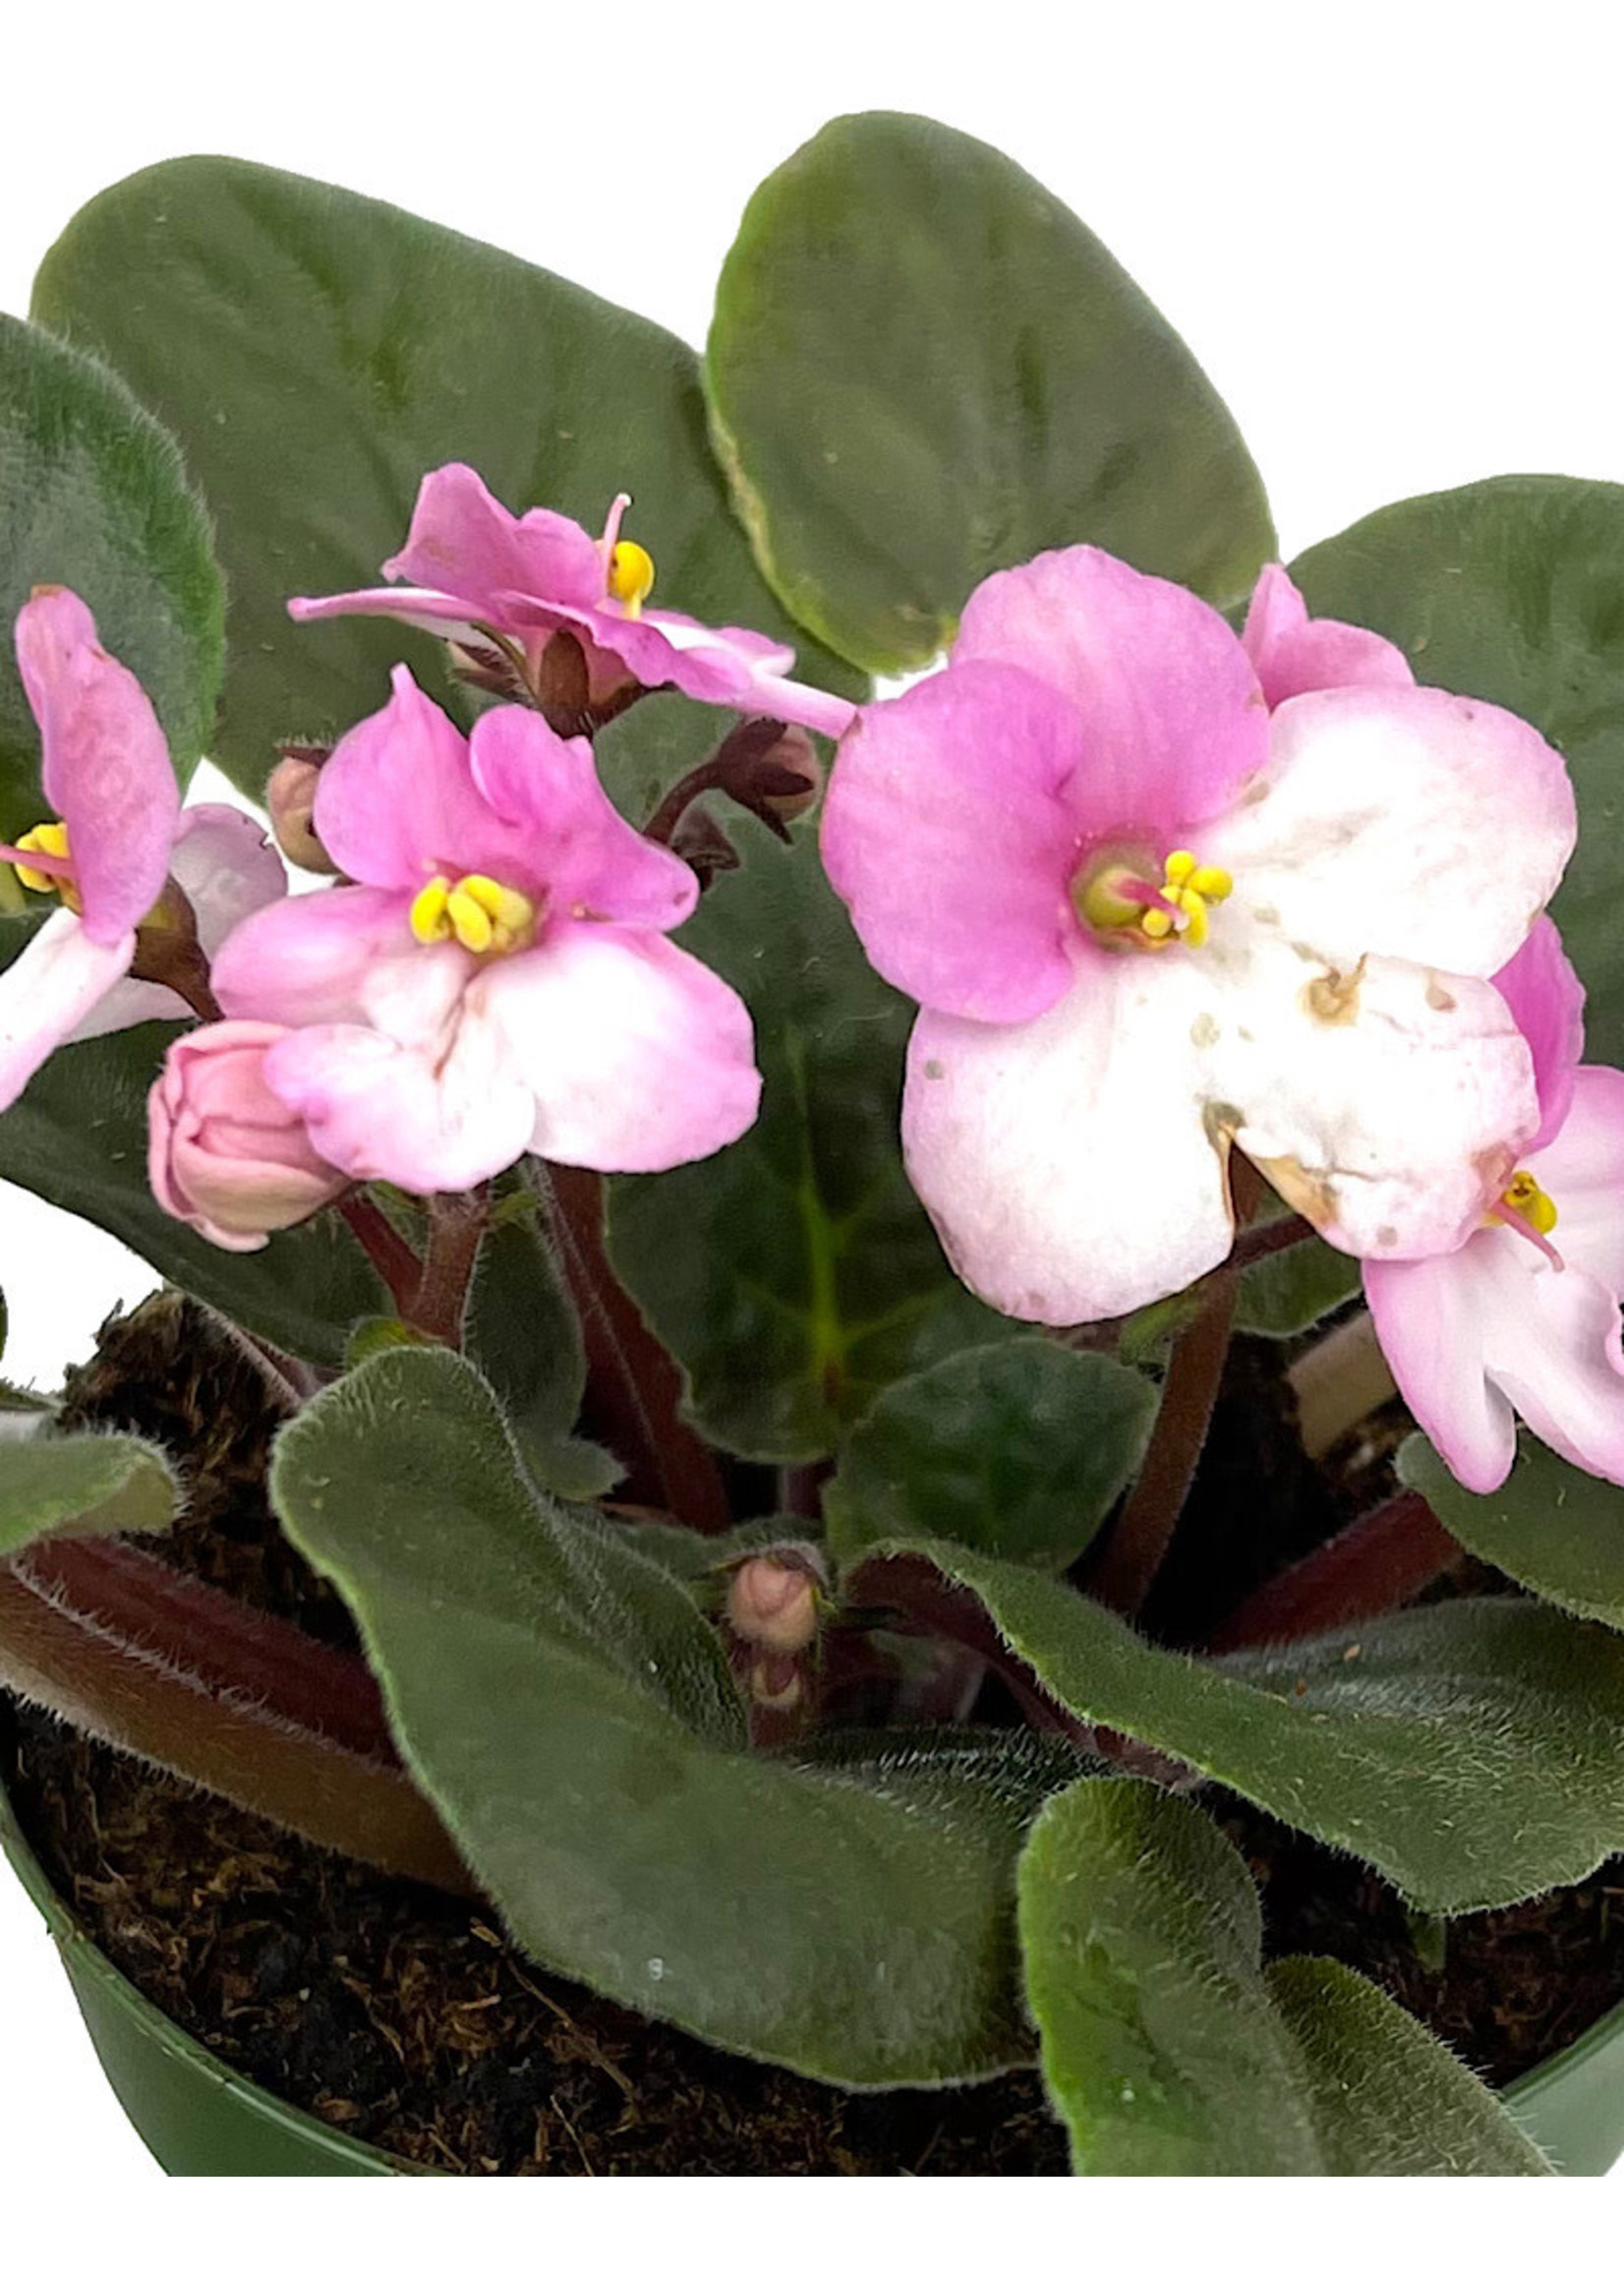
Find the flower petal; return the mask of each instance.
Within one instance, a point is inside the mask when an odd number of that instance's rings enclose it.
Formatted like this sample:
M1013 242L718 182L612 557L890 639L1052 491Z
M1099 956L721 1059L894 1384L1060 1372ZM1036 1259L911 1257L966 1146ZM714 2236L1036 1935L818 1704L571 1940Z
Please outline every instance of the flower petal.
M1558 1221L1552 1240L1565 1260L1595 1278L1616 1297L1624 1296L1624 1073L1611 1068L1582 1066L1575 1071L1570 1108L1554 1140L1528 1156L1528 1164L1557 1205Z
M576 521L541 507L516 517L494 498L477 472L466 464L452 463L427 474L421 484L406 542L400 553L383 564L382 575L483 603L506 592L525 594L589 608L605 595L605 567L597 543Z
M415 893L432 876L490 871L507 879L522 863L522 835L493 815L474 785L467 742L446 715L418 688L407 667L392 671L390 702L345 734L319 773L313 815L317 835L339 870L363 884Z
M294 1026L367 1020L369 999L390 984L394 966L403 965L402 984L426 987L442 967L454 969L460 989L474 961L451 942L425 948L411 936L405 897L363 886L341 886L282 900L260 910L233 930L214 962L211 985L226 1016Z
M822 853L830 878L848 906L869 958L886 978L932 1009L981 1020L1022 1020L1050 1009L1073 984L1072 946L1081 938L1068 890L1078 856L1076 826L1065 791L1078 753L1076 718L1063 698L1021 671L969 663L920 681L899 698L868 707L836 758L822 824Z
M1205 1093L1250 1158L1334 1247L1395 1260L1449 1251L1470 1235L1520 1160L1538 1119L1530 1054L1501 997L1490 983L1371 957L1347 978L1304 961L1278 938L1254 932L1248 956L1226 933L1224 947L1201 951L1213 982Z
M287 603L288 615L298 622L305 623L357 615L388 616L417 629L464 644L479 639L479 627L464 597L422 588L387 586L315 598L291 598Z
M1242 639L1271 710L1293 697L1311 690L1359 684L1414 684L1414 672L1402 650L1373 631L1330 618L1310 618L1303 597L1282 565L1270 562L1261 570L1249 605Z
M17 616L16 643L20 671L43 740L42 786L47 802L66 824L87 938L110 948L150 909L162 891L181 800L165 739L150 702L133 673L100 648L91 612L76 595L62 587L38 588Z
M1067 996L1041 1018L1018 1026L991 1026L926 1011L917 1020L909 1050L902 1126L906 1166L956 1270L981 1298L1011 1315L1060 1325L1119 1315L1184 1287L1224 1259L1233 1242L1225 1137L1207 1128L1198 1098L1200 1053L1190 1034L1209 997L1193 961L1123 955L1090 962Z
M1268 759L1268 727L1262 693L1243 647L1219 614L1184 587L1139 573L1110 555L1086 546L1050 553L986 579L965 605L949 675L972 661L1015 665L1058 690L1076 710L1080 756L1073 806L1083 835L1096 840L1120 834L1144 836L1169 850L1186 825L1222 813Z
M250 914L286 897L287 877L280 855L260 821L232 806L203 802L181 811L169 871L187 897L196 916L200 945L212 960L231 931Z
M1518 1302L1496 1307L1484 1330L1485 1360L1491 1381L1504 1392L1532 1429L1565 1460L1588 1472L1624 1485L1624 1368L1618 1300L1587 1272L1571 1265L1560 1273L1519 1240L1524 1254L1513 1259L1523 1284Z
M1282 941L1261 937L1247 962L1213 954L1208 1095L1231 1122L1235 1141L1332 1246L1354 1254L1401 1259L1459 1248L1510 1178L1538 1123L1529 1048L1492 984L1371 957L1349 979L1301 961Z
M534 1124L527 1147L548 1159L609 1171L656 1171L705 1157L740 1137L756 1118L760 1092L749 1015L737 995L708 967L662 938L590 925L570 925L550 936L544 948L492 966L469 991L502 1038L503 1065L514 1069L532 1093Z
M303 1118L315 1150L353 1178L383 1180L420 1195L469 1189L509 1166L529 1147L534 1102L506 1061L503 1038L490 1020L473 1014L467 997L449 1050L442 1056L398 1042L377 1030L356 1025L317 1025L290 1034L266 1054L263 1075L272 1091Z
M1365 955L1388 956L1486 978L1509 962L1558 884L1577 834L1573 796L1562 760L1530 725L1491 705L1421 687L1356 687L1299 695L1273 715L1269 768L1241 804L1202 834L1200 856L1233 872L1236 903L1344 969Z
M1366 1259L1363 1268L1363 1288L1379 1343L1410 1412L1457 1479L1471 1490L1490 1493L1506 1481L1515 1456L1516 1427L1510 1400L1486 1378L1483 1332L1491 1310L1520 1291L1513 1236L1481 1232L1453 1254L1398 1263Z
M127 971L136 947L133 929L109 944L95 939L73 912L59 907L0 976L0 1112L16 1101L32 1076L59 1045L73 1038L77 1027Z
M1541 916L1517 954L1492 979L1507 1004L1532 1051L1541 1121L1531 1149L1536 1151L1549 1144L1562 1127L1571 1103L1575 1073L1584 1050L1584 989L1563 951L1558 930L1549 916Z
M692 869L666 848L649 841L620 815L600 785L591 744L583 738L561 740L538 714L512 705L487 711L475 724L471 740L472 775L480 793L496 815L532 844L531 865L543 865L552 906L609 920L667 930L684 921L697 904L698 886Z

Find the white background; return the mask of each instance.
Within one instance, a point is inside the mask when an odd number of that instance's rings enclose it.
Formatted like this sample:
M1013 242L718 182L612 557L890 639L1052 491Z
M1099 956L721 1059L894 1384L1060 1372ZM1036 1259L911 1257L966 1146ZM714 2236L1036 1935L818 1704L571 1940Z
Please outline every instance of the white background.
M1233 408L1270 486L1285 556L1389 499L1501 472L1541 470L1624 480L1619 248L1624 215L1620 29L1611 11L1574 6L1213 5L830 4L549 5L493 9L314 4L45 8L31 0L0 31L0 308L25 315L33 266L79 204L137 166L198 149L260 159L388 199L528 257L702 341L715 273L756 181L836 112L874 107L921 110L993 141L1074 206L1184 332ZM54 2179L108 2205L131 2205L153 2172L105 2092L34 1917L8 1876L0 1882L0 2190L41 2200ZM108 1308L151 1279L103 1238L0 1192L0 1273L15 1322L7 1372L50 1383ZM708 2248L826 2260L837 2221L898 2215L899 2192L824 2188L815 2238L757 2192L707 2196ZM960 2263L985 2261L970 2199L996 2217L985 2189L952 2196ZM1518 2263L1537 2245L1502 2191L1491 2199L1502 2257ZM1543 2201L1542 2227L1604 2199L1571 2188ZM119 2225L121 2256L142 2262L151 2210ZM1207 2232L1201 2259L1254 2247L1238 2222L1227 2245ZM413 2226L453 2215L424 2205L460 2199L411 2192ZM352 2189L350 2213L321 2198L329 2232L362 2215ZM238 2265L266 2263L253 2235L232 2248ZM1398 2198L1366 2187L1361 2218Z

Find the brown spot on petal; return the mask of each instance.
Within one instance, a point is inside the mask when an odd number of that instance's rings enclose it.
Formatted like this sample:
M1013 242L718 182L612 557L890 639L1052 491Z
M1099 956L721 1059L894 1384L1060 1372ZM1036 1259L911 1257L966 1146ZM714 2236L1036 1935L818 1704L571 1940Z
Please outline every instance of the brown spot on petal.
M933 1058L924 1061L923 1072L925 1079L933 1081L941 1080L944 1077L945 1069L940 1061Z
M1294 1155L1267 1158L1251 1155L1253 1163L1294 1209L1320 1230L1337 1221L1337 1202L1328 1178L1323 1172L1308 1171Z
M1320 1022L1330 1025L1348 1025L1357 1022L1360 1006L1360 992L1365 961L1362 957L1352 973L1326 972L1308 984L1305 991L1305 1001L1310 1016Z
M1428 980L1425 997L1427 1007L1433 1011L1445 1013L1454 1011L1457 1007L1457 998L1433 975Z
M1215 1018L1208 1012L1201 1012L1190 1024L1189 1036L1192 1045L1200 1049L1211 1048L1219 1040L1221 1030Z
M1377 1246L1384 1249L1397 1245L1398 1235L1396 1227L1389 1225L1383 1225L1377 1228L1376 1241Z

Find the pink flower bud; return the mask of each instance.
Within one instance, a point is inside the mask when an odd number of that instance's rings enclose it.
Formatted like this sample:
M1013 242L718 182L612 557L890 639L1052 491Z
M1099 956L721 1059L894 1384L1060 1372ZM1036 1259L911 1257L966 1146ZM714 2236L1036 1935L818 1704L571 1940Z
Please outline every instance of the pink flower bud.
M266 784L265 802L276 844L288 861L297 867L318 874L336 874L336 866L317 837L312 818L323 754L309 754L289 747L271 773Z
M807 1648L815 1638L818 1622L816 1579L810 1570L768 1556L757 1556L740 1564L731 1576L727 1603L727 1620L735 1635L770 1652L791 1657Z
M173 1042L148 1099L148 1174L160 1207L221 1248L244 1253L264 1247L267 1233L297 1224L342 1193L351 1181L314 1151L301 1119L265 1084L264 1056L288 1029L267 1023L230 1020L203 1026Z

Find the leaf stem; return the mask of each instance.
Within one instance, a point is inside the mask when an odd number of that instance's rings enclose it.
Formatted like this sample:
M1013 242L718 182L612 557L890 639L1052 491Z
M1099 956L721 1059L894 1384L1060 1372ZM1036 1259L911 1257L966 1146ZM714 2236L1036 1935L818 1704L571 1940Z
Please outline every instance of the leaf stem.
M647 1325L610 1266L605 1245L603 1184L598 1173L556 1164L535 1164L542 1171L540 1188L583 1329L592 1394L601 1412L603 1435L629 1469L623 1497L666 1509L676 1522L705 1534L725 1532L730 1519L727 1500L714 1454L680 1418L681 1377L676 1365Z
M1465 1549L1439 1523L1420 1494L1409 1490L1358 1518L1351 1526L1256 1589L1218 1629L1207 1646L1213 1654L1294 1640L1396 1609L1462 1558Z
M1260 1223L1246 1226L1238 1234L1229 1259L1243 1270L1272 1254L1286 1251L1316 1235L1312 1224L1298 1214L1285 1214Z
M1195 1317L1175 1345L1168 1367L1160 1409L1141 1473L1112 1530L1088 1589L1098 1601L1127 1618L1141 1608L1166 1556L1204 1446L1228 1353L1241 1288L1241 1269L1232 1257L1208 1277Z
M334 1204L381 1280L398 1314L404 1317L415 1296L423 1271L423 1260L393 1225L365 1189L358 1186L342 1195Z
M418 1281L401 1315L406 1323L458 1351L462 1346L465 1318L473 1275L490 1216L490 1185L469 1193L435 1194L430 1205L429 1238Z
M62 1540L0 1564L0 1675L23 1696L68 1719L75 1726L339 1852L454 1892L469 1893L472 1884L435 1811L406 1776L390 1743L378 1692L363 1662L304 1635L289 1622L265 1616L121 1541Z

